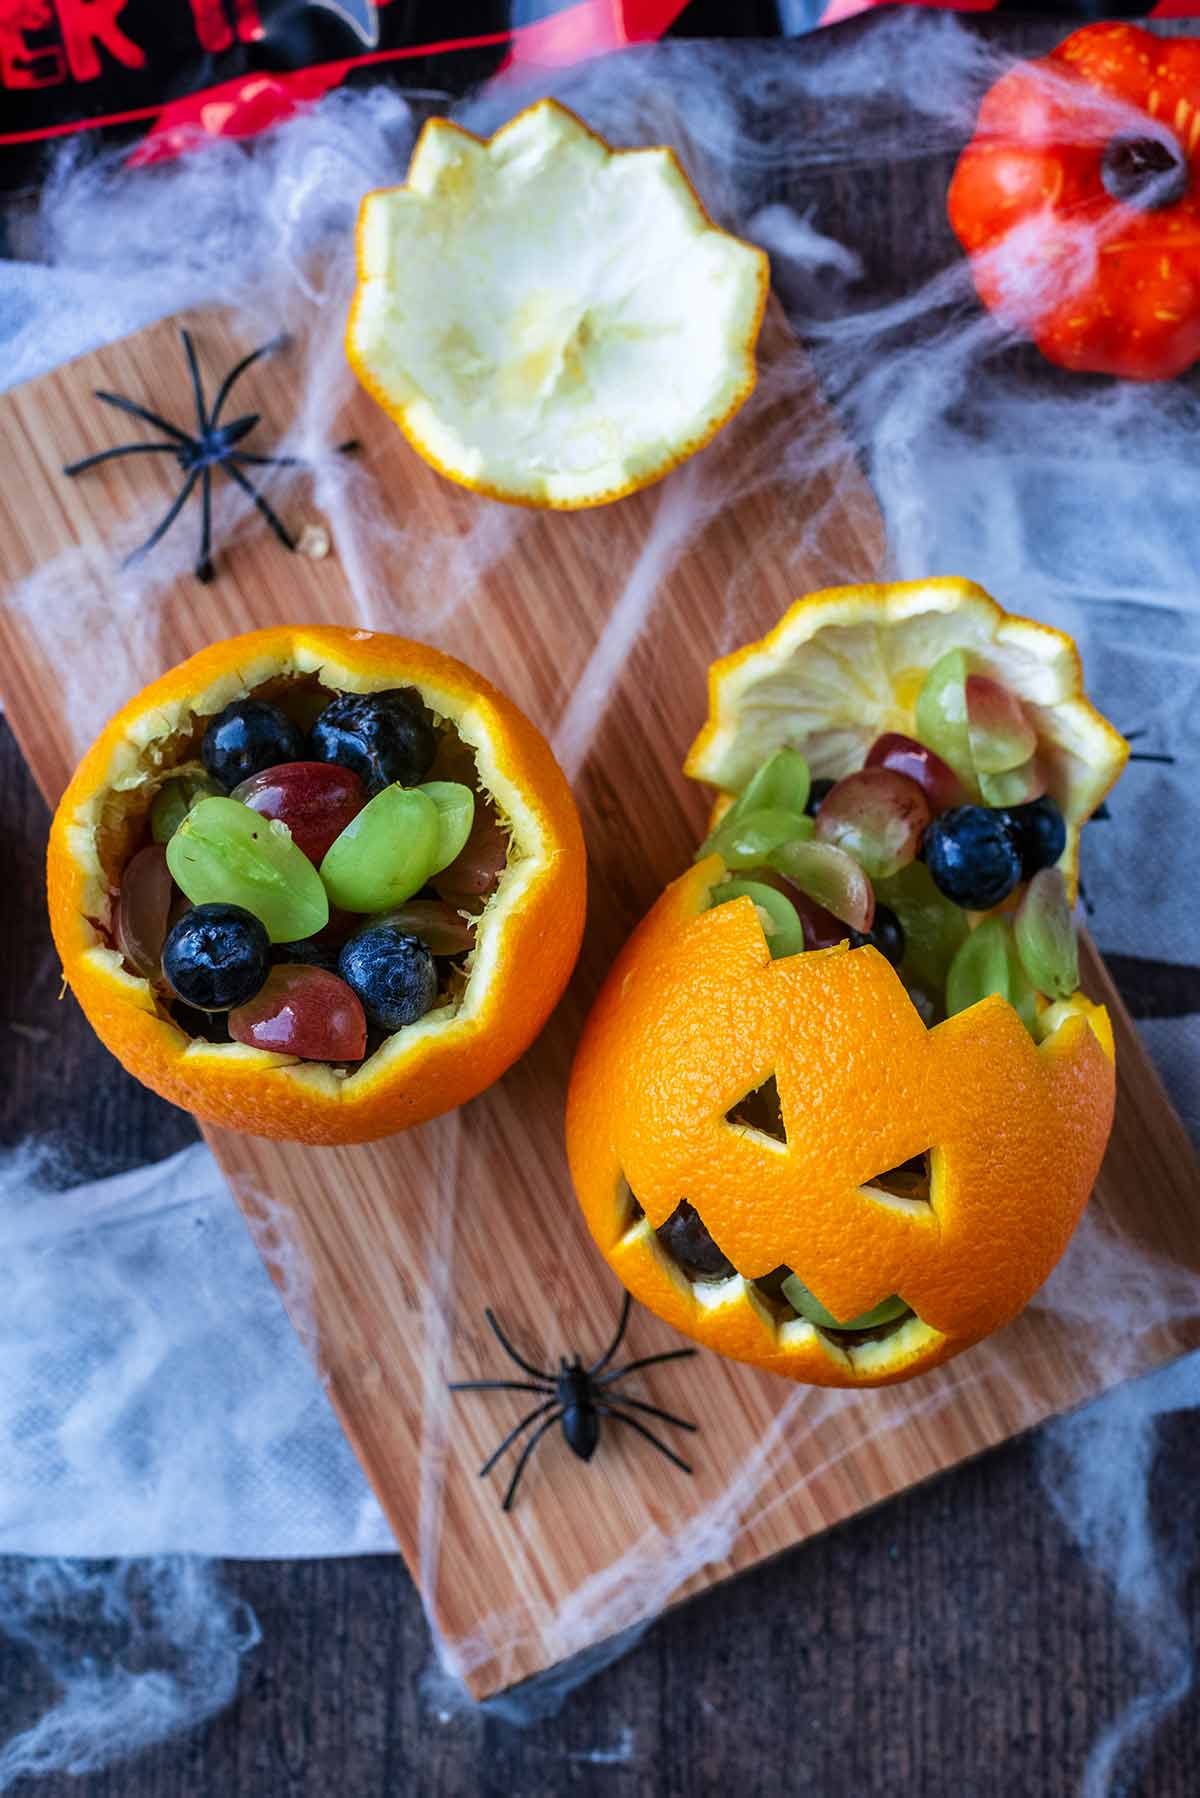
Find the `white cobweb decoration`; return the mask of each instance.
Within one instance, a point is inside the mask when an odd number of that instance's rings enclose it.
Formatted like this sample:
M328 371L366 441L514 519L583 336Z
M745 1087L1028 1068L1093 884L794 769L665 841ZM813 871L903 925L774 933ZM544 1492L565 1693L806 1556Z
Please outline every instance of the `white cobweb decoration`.
M1194 768L1200 727L1200 516L1194 502L1195 385L1139 388L1085 380L1012 381L997 324L982 316L952 244L921 290L868 306L857 290L884 287L869 243L837 241L824 214L831 176L905 157L938 186L1001 60L952 19L894 17L806 57L751 47L669 45L563 75L555 91L616 142L674 142L714 215L773 250L778 284L868 468L886 520L891 573L972 576L1013 608L1064 626L1081 639L1092 691L1103 708ZM49 1607L38 1562L0 1589L0 1622L38 1647L63 1686L56 1710L0 1752L0 1791L31 1769L95 1767L197 1721L229 1700L254 1626L195 1555L344 1553L389 1548L387 1529L209 1157L197 1149L158 1168L75 1192L69 1210L18 1160L0 1194L0 1255L9 1278L0 1415L0 1543L21 1554L163 1556L141 1571L119 1564L98 1596L93 1573L60 1561ZM368 468L334 455L331 430L350 383L341 349L348 239L360 193L401 177L414 130L404 99L383 90L334 96L252 148L218 143L180 164L136 174L68 151L22 246L44 265L8 264L0 275L0 343L14 383L169 311L224 303L242 311L249 342L300 326L307 346L297 424L284 448L306 459L363 621L459 647L510 688L514 682L469 603L477 578L533 526L524 513L482 503L466 535L441 538L418 517L398 523L379 503ZM883 1431L919 1427L968 1383L1017 1377L985 1343L947 1380L919 1381L885 1411L868 1397L780 1388L773 1421L724 1492L673 1530L651 1525L549 1616L494 1615L469 1638L439 1641L440 1664L460 1675L540 1630L570 1667L498 1703L503 1715L534 1716L631 1641L704 1567L729 1556L746 1526L820 1475L800 1445L832 1419L841 1456ZM1065 1522L1159 1639L1162 1682L1095 1747L1089 1792L1106 1792L1122 1749L1186 1689L1192 1675L1175 1571L1155 1548L1146 1505L1155 1417L1197 1399L1200 1363L1193 1357L1046 1432L1045 1480ZM801 409L802 370L783 360L759 396L774 422L755 458L732 471L709 453L658 489L651 533L581 666L564 670L545 724L570 775L584 770L629 657L669 679L656 651L660 584L718 508L783 474L794 484L805 536L768 545L784 569L819 539L825 514L812 500L839 472L828 438ZM1106 949L1171 959L1189 942L1188 896L1200 885L1200 829L1185 777L1136 768L1102 845L1086 842L1084 868ZM1036 1304L1084 1335L1111 1382L1137 1366L1147 1332L1197 1317L1200 1282L1089 1219ZM478 1148L453 1117L423 1131L438 1190L418 1271L425 1324L417 1578L431 1600L442 1564L456 1262L473 1221L457 1208L459 1158ZM131 691L158 670L158 603L193 551L185 529L122 581L116 607L97 603L82 560L45 567L12 600L52 661L83 633ZM107 1686L65 1664L44 1617L69 1602L132 1614L139 1578L152 1584L155 1627L175 1656L161 1680L112 1665ZM1187 1018L1155 1022L1146 1037L1194 1133L1200 1126L1200 1030ZM303 1318L304 1278L281 1207L259 1192L260 1241ZM459 111L464 123L489 131L532 95L500 86ZM122 695L80 684L71 698L80 750ZM648 896L687 852L678 795L660 866L635 870L634 886ZM752 596L732 581L722 647L736 643ZM250 527L241 500L223 499L217 537ZM293 489L279 476L269 490L282 507ZM1099 1456L1105 1480L1083 1477Z

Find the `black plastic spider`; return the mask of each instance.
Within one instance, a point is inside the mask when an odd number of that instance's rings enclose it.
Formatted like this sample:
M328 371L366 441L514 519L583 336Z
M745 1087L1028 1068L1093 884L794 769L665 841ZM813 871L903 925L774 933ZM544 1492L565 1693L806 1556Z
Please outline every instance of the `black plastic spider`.
M220 468L246 493L281 543L292 552L298 544L273 509L243 471L245 466L274 467L303 466L299 458L256 455L236 448L260 422L260 414L248 414L222 426L221 413L238 379L263 357L287 346L289 339L283 334L244 356L223 380L209 412L193 341L187 329L180 330L191 379L197 419L197 433L192 435L134 401L104 390L95 390L96 398L167 433L170 441L134 442L105 450L64 467L63 473L73 477L113 459L147 453L173 454L186 477L182 488L149 538L126 558L124 567L146 555L165 536L199 482L201 491L202 515L201 544L194 572L203 583L213 580L211 512L213 469ZM346 443L338 447L344 451L356 446Z
M1129 754L1129 761L1155 764L1174 765L1177 758L1168 753L1155 753L1134 751ZM1095 915L1096 907L1088 896L1081 876L1078 883L1079 896L1085 912L1089 918ZM1091 814L1089 822L1110 821L1113 815L1107 803L1102 801ZM1133 742L1147 734L1145 727L1123 732L1127 742Z
M692 1474L692 1467L622 1407L627 1406L691 1432L698 1426L644 1401L622 1395L620 1407L605 1397L610 1387L633 1372L664 1362L690 1357L698 1351L686 1348L645 1357L603 1374L623 1339L630 1315L631 1299L626 1293L617 1330L607 1349L591 1367L584 1369L578 1354L569 1362L561 1356L558 1373L541 1370L525 1360L507 1339L489 1307L484 1317L506 1354L525 1372L533 1376L533 1381L489 1380L450 1382L450 1391L520 1391L547 1395L546 1402L535 1408L510 1431L479 1470L484 1478L511 1444L536 1420L543 1419L522 1451L503 1500L503 1510L511 1509L522 1473L541 1438L559 1421L572 1452L589 1462L598 1444L602 1417L631 1426L685 1473Z

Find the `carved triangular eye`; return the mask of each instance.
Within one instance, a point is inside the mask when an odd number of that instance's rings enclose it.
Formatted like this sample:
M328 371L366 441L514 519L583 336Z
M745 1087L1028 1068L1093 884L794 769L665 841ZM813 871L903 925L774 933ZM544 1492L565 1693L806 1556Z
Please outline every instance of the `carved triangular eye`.
M632 1191L623 1173L618 1180L617 1203L618 1214L621 1220L621 1230L622 1234L645 1216L643 1208Z
M726 1122L732 1125L750 1128L785 1145L788 1140L775 1076L772 1074L760 1085L735 1103L725 1115Z
M931 1189L930 1158L932 1150L927 1151L875 1176L867 1183L865 1190L912 1202L930 1203Z

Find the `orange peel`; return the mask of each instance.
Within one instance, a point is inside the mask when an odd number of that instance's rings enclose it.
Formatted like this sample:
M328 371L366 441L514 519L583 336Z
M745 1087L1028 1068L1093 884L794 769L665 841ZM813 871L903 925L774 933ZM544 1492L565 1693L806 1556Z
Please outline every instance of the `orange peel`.
M443 118L428 121L417 140L405 185L365 195L357 228L358 283L346 330L346 354L358 378L429 464L457 483L482 494L530 507L572 509L608 503L655 481L705 445L746 400L756 384L755 348L770 282L766 254L714 225L670 148L615 149L559 103L542 99L484 140Z

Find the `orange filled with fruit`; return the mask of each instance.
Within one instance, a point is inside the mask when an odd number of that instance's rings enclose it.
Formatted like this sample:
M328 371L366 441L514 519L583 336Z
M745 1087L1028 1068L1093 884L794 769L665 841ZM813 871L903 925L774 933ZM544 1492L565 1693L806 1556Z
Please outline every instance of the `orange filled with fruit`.
M771 634L711 669L709 715L685 768L719 790L707 842L630 938L599 997L580 1044L568 1102L568 1147L577 1193L597 1243L633 1295L708 1347L802 1381L847 1386L893 1383L940 1364L1013 1318L1052 1270L1086 1204L1110 1131L1116 1081L1108 1015L1079 992L1074 923L1079 831L1119 775L1128 747L1085 699L1077 650L1063 634L1009 615L969 582L935 580L819 593L795 605Z
M529 1046L557 1001L575 963L583 921L586 860L570 789L542 737L518 709L464 664L423 645L377 632L276 627L217 643L148 686L117 715L83 761L55 814L47 859L51 921L65 976L100 1036L137 1078L210 1122L315 1143L352 1143L388 1134L447 1110L484 1089Z

